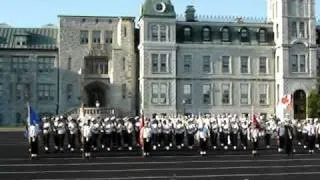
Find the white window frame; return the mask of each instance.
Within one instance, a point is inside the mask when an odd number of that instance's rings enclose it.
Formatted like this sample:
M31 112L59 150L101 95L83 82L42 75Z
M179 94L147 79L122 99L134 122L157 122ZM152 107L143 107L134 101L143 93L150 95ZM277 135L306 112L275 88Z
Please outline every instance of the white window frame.
M202 55L202 70L201 68L202 73L209 74L210 74L214 73L213 68L214 66L213 65L212 56L210 55ZM209 63L210 71L209 72L205 72L204 69L204 57L209 57Z
M239 104L242 105L250 105L251 103L251 83L240 83L239 86ZM247 95L247 99L248 103L247 104L243 104L241 101L242 97L241 98L242 93L241 90L242 90L241 86L243 85L247 85L248 87Z
M204 105L208 105L206 106L213 105L213 92L212 94L213 90L213 85L210 83L203 83L201 86L201 104ZM206 104L204 102L204 95L205 95L203 91L204 90L204 86L205 86L208 85L209 87L209 97L210 103Z
M233 99L232 94L233 96L233 91L232 82L225 82L227 83L222 83L221 86L221 104L224 105L232 105L233 103ZM223 86L225 85L229 85L229 103L223 103Z
M269 71L269 58L265 56L260 56L258 59L258 70L259 74L267 74L271 73ZM266 71L267 72L263 73L260 71L260 66L261 58L265 58L266 62Z
M150 60L151 64L150 68L151 70L151 74L165 74L169 73L170 67L169 69L170 57L170 53L156 52L151 52L149 56L150 56ZM166 70L165 72L161 72L161 55L166 55ZM153 70L153 61L152 57L153 55L157 55L158 56L157 61L157 70L155 73Z
M221 70L221 72L220 70L221 74L232 74L232 56L224 55L220 57L221 61L221 67L220 65ZM223 57L229 57L229 72L227 73L228 72L223 72Z
M269 84L265 83L259 83L258 86L259 84L258 88L259 96L258 94L259 101L259 105L266 106L264 105L269 105L270 102L269 99L270 101L269 97L270 89ZM260 86L265 86L266 94L266 102L265 104L261 104L261 92L262 92L260 88Z
M241 56L239 57L240 67L239 65L240 69L240 74L250 74L251 72L251 62L250 58L251 60L250 56ZM248 57L247 66L248 72L244 73L242 73L242 57Z
M169 100L170 101L169 95L170 87L170 83L166 82L151 82L150 86L151 84L150 103L153 105L168 105L170 104ZM161 85L166 85L166 94L165 92L166 97L166 101L167 102L163 103L160 102L161 98ZM157 97L157 102L153 102L153 97L152 99L153 91L153 85L158 85L157 94L158 94Z
M169 41L169 37L170 29L168 25L164 24L158 24L152 23L154 24L150 24L149 28L149 32L150 36L149 34L150 41L155 42L165 42ZM162 41L161 36L161 27L165 27L166 37L164 41ZM155 26L156 28L157 33L157 37L155 41L153 38L153 34L152 27Z

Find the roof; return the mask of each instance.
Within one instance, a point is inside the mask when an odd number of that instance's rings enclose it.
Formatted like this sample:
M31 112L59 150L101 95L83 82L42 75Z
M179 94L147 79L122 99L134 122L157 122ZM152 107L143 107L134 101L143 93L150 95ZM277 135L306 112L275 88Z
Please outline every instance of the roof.
M58 29L52 28L0 28L0 48L11 49L36 49L49 50L53 50L57 49L57 45ZM27 36L27 46L23 47L16 47L15 44L15 36Z
M58 15L59 18L104 18L108 19L109 18L114 19L118 19L120 18L125 19L129 19L133 20L136 18L133 16L90 16L74 15Z
M148 17L165 18L175 18L176 16L176 15L173 4L172 5L171 0L145 0L141 8L141 12L140 16L143 17ZM159 11L156 10L156 6L161 4L165 6L161 12L161 10Z

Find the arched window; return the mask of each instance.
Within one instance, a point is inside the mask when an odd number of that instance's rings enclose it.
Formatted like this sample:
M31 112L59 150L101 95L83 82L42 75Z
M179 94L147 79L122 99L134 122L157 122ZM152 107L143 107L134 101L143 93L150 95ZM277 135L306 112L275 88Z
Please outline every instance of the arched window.
M239 34L241 43L242 42L248 42L249 40L249 32L247 28L241 28Z
M221 40L224 42L229 42L230 40L230 29L227 27L223 27L221 30Z
M267 32L266 34L267 31L264 29L259 29L258 34L258 41L261 42L266 42L266 36Z
M189 27L185 27L184 30L184 40L187 41L191 41L192 33L191 31L193 30Z
M208 27L204 27L202 31L202 35L203 41L210 41L211 39L211 29Z

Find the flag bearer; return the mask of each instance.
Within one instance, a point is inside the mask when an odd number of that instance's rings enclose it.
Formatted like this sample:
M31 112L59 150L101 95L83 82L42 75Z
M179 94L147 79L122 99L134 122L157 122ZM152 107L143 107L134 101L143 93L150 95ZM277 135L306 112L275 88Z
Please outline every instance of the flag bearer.
M38 155L38 131L36 125L31 124L28 128L28 134L30 146L31 152L30 151L31 155L31 159L33 159L37 157Z

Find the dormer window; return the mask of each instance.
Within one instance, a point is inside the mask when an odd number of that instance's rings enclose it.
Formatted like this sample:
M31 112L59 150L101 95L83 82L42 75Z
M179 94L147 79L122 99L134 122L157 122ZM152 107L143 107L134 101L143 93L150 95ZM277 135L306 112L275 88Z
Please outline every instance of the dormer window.
M227 27L223 27L221 30L221 40L224 42L229 42L231 40L230 37L230 29Z
M248 42L249 40L249 32L247 28L243 28L241 29L240 30L240 34L239 32L240 37L240 41L243 42Z
M187 41L191 41L192 33L191 31L193 30L189 27L185 27L184 30L184 40Z
M18 46L26 46L27 44L27 36L15 36L15 45Z
M211 39L211 29L208 27L204 27L202 31L202 35L203 41L210 41Z
M264 29L260 29L258 32L258 41L261 43L266 42L266 30Z

